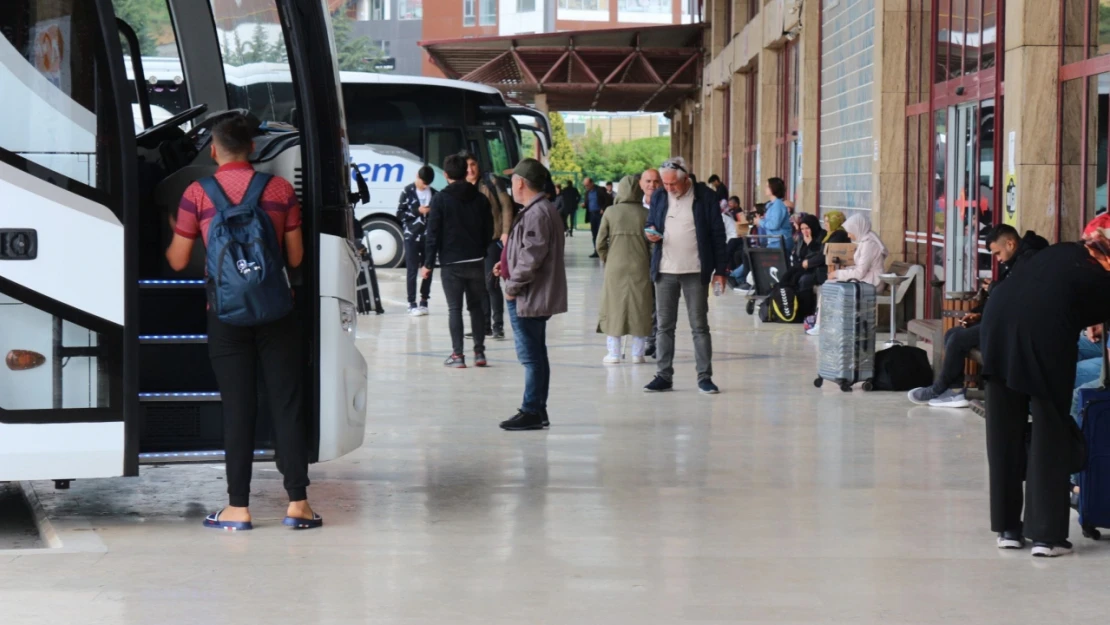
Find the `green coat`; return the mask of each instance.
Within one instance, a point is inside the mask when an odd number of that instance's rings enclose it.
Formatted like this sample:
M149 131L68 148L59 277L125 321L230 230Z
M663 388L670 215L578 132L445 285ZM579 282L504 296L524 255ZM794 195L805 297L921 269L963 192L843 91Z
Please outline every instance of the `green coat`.
M654 299L650 273L651 249L643 230L649 212L642 204L643 193L634 177L628 175L619 183L615 205L605 209L598 232L597 251L604 264L604 285L601 300L598 332L610 336L647 336L651 334Z

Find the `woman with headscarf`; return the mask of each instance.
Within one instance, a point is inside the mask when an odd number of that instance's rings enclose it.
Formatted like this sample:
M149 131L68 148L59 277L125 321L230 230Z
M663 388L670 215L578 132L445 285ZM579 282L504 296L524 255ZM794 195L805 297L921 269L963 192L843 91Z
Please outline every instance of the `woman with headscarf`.
M982 317L981 348L987 395L987 454L989 466L991 523L999 548L1022 548L1027 538L1033 542L1033 556L1053 557L1070 553L1073 546L1067 541L1070 517L1069 474L1081 469L1085 460L1082 434L1068 414L1077 361L1076 334L1110 317L1110 217L1102 215L1087 226L1082 243L1059 243L1039 252L993 290ZM1030 413L1032 417L1032 430L1027 451L1026 432Z
M845 215L840 211L829 211L824 214L823 219L824 229L826 233L822 243L849 243L850 239L847 232L843 229L843 225L846 219Z
M644 228L649 212L642 204L643 192L634 176L626 176L617 187L616 202L604 211L598 231L597 250L605 268L599 320L597 331L607 335L608 354L602 361L606 364L619 364L621 360L621 343L623 335L631 335L631 362L644 363L646 338L652 331L653 287L650 276L651 247L645 237Z
M838 281L858 280L878 287L881 283L879 276L883 273L888 252L878 235L871 230L871 222L866 216L856 213L844 222L843 227L851 241L857 243L852 266L829 272L827 279ZM818 335L820 331L819 313L815 324L806 332L810 335Z
M790 254L788 270L782 282L793 287L799 292L806 292L811 291L813 287L824 282L827 275L822 242L825 233L821 228L819 220L813 215L802 213L799 219L799 227L800 237Z

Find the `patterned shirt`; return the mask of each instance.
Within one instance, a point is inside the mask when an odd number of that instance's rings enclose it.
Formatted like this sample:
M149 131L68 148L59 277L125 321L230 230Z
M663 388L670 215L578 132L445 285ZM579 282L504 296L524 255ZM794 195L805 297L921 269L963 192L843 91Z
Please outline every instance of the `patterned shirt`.
M260 206L272 220L280 247L284 247L284 234L300 228L302 224L301 207L292 185L283 178L275 176L267 183L260 201ZM179 205L175 233L191 240L201 236L207 246L209 225L216 213L215 207L198 182L194 182L186 190ZM233 204L241 201L255 172L252 166L244 161L220 165L215 175L220 186Z

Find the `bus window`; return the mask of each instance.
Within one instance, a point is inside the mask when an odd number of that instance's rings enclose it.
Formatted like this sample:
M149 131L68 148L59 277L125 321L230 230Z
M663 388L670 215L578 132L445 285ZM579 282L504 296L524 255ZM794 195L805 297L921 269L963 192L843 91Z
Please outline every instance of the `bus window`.
M87 195L79 187L84 186L102 190L95 198L119 216L118 189L111 188L119 157L113 115L106 115L114 108L97 91L111 92L104 49L101 44L96 5L84 0L39 0L16 3L0 13L0 111L0 156L13 156L39 165L49 171L23 166L29 171L62 187Z
M442 167L447 156L460 152L464 148L462 132L457 129L431 129L425 129L426 144L424 161L437 167Z
M154 125L189 108L190 102L168 5L165 0L148 0L140 5L132 0L113 0L113 5L117 18L125 22L135 30L138 37L142 64ZM138 110L138 100L132 85L131 102L135 111L136 131L141 130L142 118ZM125 53L124 63L129 77L133 82L132 63L127 44L123 41L122 46Z
M263 121L279 121L295 125L296 99L290 79L286 76L290 71L288 54L278 11L273 0L262 0L246 3L211 0L223 62L228 81L228 96L230 107L247 109ZM265 79L260 79L263 72L267 75Z
M513 165L511 164L503 134L500 130L484 130L484 137L490 157L492 172L498 176L504 176L506 171L512 169Z

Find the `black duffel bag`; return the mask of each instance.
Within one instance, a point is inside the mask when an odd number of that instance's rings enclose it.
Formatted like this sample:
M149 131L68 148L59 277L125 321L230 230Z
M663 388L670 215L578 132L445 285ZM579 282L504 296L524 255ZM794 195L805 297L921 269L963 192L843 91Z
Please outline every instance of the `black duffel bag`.
M933 371L925 351L921 348L901 345L895 345L875 353L873 385L875 390L906 391L925 386L931 386L933 382Z

